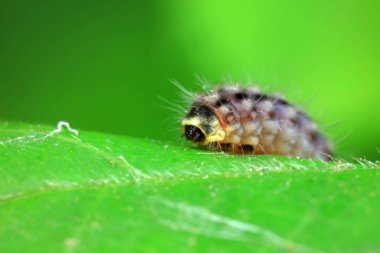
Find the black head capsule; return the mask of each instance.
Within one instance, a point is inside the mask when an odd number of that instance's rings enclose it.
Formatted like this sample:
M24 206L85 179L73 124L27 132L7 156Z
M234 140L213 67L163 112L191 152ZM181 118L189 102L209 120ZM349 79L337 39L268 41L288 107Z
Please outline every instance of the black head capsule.
M188 140L200 145L206 145L211 142L220 141L224 140L225 133L220 125L219 121L215 115L210 108L205 105L197 105L195 104L182 122L182 128L183 136Z
M206 140L206 136L203 133L198 127L190 125L186 125L184 131L184 136L185 136L187 140L193 141L195 143L201 143L205 141Z

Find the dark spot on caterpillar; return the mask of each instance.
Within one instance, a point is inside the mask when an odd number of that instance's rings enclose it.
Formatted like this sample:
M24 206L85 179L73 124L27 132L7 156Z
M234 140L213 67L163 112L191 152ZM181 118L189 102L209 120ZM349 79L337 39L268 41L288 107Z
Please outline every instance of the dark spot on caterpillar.
M271 119L276 119L278 114L276 111L277 110L271 110L268 114L268 115L270 118Z
M282 99L278 98L277 97L274 101L275 104L278 105L288 105L290 104L286 101Z
M228 102L230 101L226 98L221 98L216 102L216 106L219 107L223 106L222 105L230 103Z
M189 113L188 113L187 117L201 116L202 117L210 117L214 115L210 109L206 106L193 106Z
M259 101L268 99L268 96L264 94L254 94L253 97L256 101L257 100L258 103Z
M291 119L290 117L290 122L295 125L297 125L298 121L297 123L297 118L296 117L292 117Z
M314 131L309 134L310 139L314 142L318 141L317 140L322 138L321 134L320 134L317 132Z
M242 150L245 152L247 152L251 153L255 150L254 149L253 145L241 145Z
M241 99L249 98L249 95L245 92L240 92L235 94L235 98L238 100L243 100Z
M187 140L190 140L194 142L194 143L198 143L203 142L206 138L202 131L197 127L190 125L186 125L185 128L184 134Z

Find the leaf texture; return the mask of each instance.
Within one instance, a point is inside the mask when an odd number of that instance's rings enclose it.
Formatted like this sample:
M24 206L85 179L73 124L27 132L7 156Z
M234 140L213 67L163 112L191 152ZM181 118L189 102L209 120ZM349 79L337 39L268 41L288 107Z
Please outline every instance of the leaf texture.
M213 252L372 252L380 250L377 230L380 226L379 178L379 163L359 160L355 163L347 163L342 161L324 162L267 156L232 156L219 153L212 153L184 145L83 131L77 134L62 124L57 130L53 127L15 123L0 123L0 252Z

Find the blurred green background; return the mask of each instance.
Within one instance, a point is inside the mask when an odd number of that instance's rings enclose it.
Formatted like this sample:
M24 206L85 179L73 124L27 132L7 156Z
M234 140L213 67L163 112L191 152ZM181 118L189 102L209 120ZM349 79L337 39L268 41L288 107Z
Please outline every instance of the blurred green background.
M199 90L195 74L204 75L211 83L231 79L243 82L250 80L260 85L268 92L278 91L286 95L290 101L300 105L316 120L335 143L338 155L347 159L358 156L373 159L379 159L380 121L379 104L380 82L379 27L379 1L177 1L9 1L0 2L0 118L8 120L53 124L60 120L69 121L75 128L172 141L180 139L175 113L162 107L168 106L157 96L176 102L181 99L180 92L168 80L175 79L191 90Z

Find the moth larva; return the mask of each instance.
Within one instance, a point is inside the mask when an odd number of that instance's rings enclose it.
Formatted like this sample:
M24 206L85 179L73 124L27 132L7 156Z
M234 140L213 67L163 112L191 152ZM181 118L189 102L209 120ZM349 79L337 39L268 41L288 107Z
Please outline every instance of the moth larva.
M194 95L194 100L182 123L182 131L184 136L196 144L211 149L218 149L228 153L239 154L258 154L281 155L312 159L331 160L331 146L317 128L315 123L304 113L286 101L276 96L262 94L257 88L250 87L220 86L206 93Z

